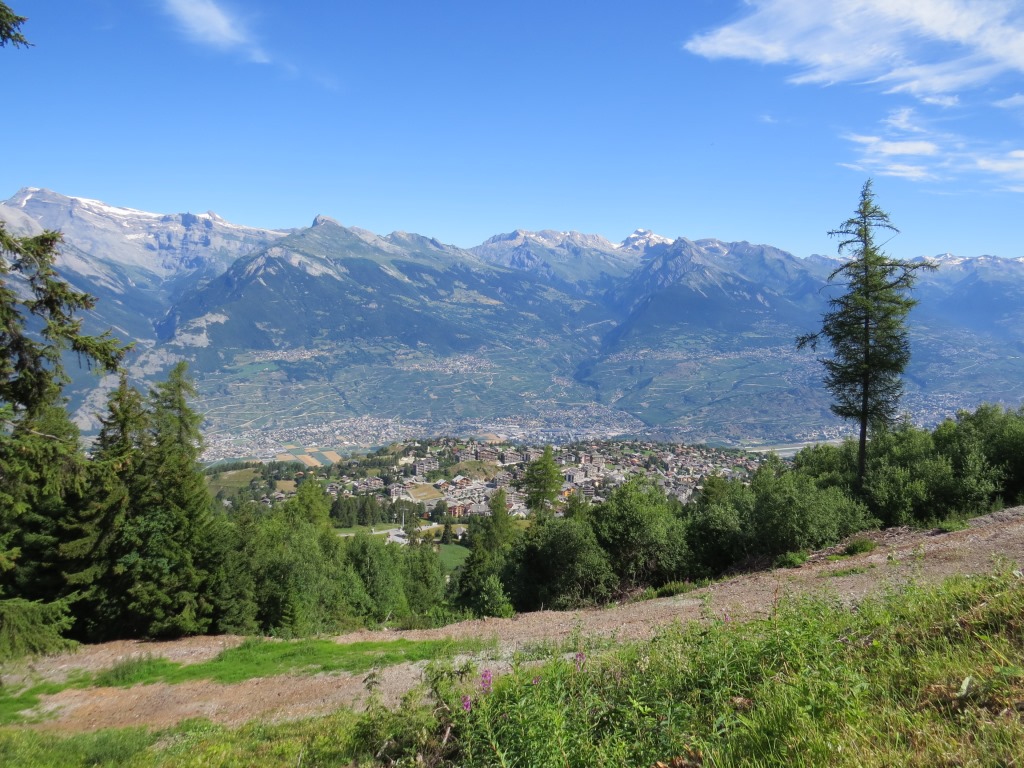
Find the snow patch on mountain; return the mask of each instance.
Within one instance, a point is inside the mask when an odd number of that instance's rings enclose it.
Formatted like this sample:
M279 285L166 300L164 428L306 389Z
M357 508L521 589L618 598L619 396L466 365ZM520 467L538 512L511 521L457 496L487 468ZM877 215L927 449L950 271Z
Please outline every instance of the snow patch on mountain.
M225 323L231 318L225 313L211 312L203 316L191 320L179 327L170 343L175 346L204 348L210 346L211 342L208 333L208 325Z
M674 241L670 238L657 234L650 230L640 228L636 230L619 244L612 246L617 249L640 251L644 251L654 246L663 245L669 245Z

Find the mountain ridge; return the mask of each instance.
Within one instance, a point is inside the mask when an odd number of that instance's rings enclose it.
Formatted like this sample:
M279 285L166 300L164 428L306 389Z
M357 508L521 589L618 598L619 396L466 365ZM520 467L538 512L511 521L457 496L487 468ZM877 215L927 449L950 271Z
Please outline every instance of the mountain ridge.
M726 442L818 438L837 435L815 357L793 350L793 338L816 327L834 289L825 281L841 260L816 254L803 259L769 245L664 236L639 228L620 242L572 231L514 229L466 250L420 234L397 231L383 236L318 214L309 227L278 231L235 225L214 214L155 214L27 187L0 205L0 216L17 234L58 227L65 233L59 268L75 286L100 298L87 320L88 329L119 328L139 343L132 370L141 379L178 359L191 360L212 430L225 432L247 423L262 429L346 418L403 419L422 429L485 430L496 424L534 423L539 434L566 435L629 430L678 439ZM936 272L921 276L915 295L921 303L911 316L915 353L908 375L908 406L918 421L930 422L982 400L1019 401L1024 392L1024 260L942 254Z

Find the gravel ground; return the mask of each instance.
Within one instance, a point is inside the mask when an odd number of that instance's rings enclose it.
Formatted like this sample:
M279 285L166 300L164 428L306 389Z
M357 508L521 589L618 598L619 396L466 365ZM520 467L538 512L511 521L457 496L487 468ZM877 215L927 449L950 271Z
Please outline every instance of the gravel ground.
M469 621L435 630L357 632L336 638L337 643L405 638L410 640L477 637L497 640L498 650L489 653L487 665L498 673L514 651L546 643L555 644L578 632L585 636L606 637L624 641L647 638L671 622L726 617L738 620L767 616L784 596L828 591L851 604L872 593L908 583L934 583L954 574L990 572L1000 561L1020 568L1024 562L1024 506L974 519L966 530L944 533L902 528L864 533L879 544L874 551L835 561L826 558L842 549L841 545L815 554L801 567L741 575L684 595L577 612L536 612L511 618ZM327 712L342 706L362 707L366 699L365 675L322 674L313 676L282 675L229 685L203 681L174 685L157 684L121 689L70 689L44 699L39 709L48 719L28 727L68 732L141 725L158 728L199 716L231 726L254 719L275 720L298 718ZM148 655L188 664L207 660L242 641L241 637L217 636L166 642L121 641L79 648L76 652L37 660L26 669L2 671L7 684L25 676L61 681L78 670L98 671L131 657ZM402 664L380 671L378 693L387 704L396 704L403 694L421 682L423 664ZM851 569L857 572L835 576L830 574Z

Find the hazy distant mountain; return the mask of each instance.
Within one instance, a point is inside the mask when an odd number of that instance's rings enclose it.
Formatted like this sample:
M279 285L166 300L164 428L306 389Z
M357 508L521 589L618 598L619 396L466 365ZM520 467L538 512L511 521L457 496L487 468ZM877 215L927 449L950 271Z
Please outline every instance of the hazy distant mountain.
M152 320L164 314L171 300L188 287L222 273L238 258L266 246L287 233L234 225L211 213L159 214L111 206L96 200L65 196L45 189L24 188L0 205L0 218L17 234L35 234L45 229L63 232L65 242L58 260L58 267L70 282L100 299L94 322L111 325L134 338L153 338Z
M797 257L767 245L665 237L639 229L620 243L576 232L514 230L465 251L423 235L399 232L381 236L319 215L308 228L277 231L234 225L213 214L154 214L36 189L24 189L0 206L0 219L18 234L59 228L65 237L59 268L74 284L101 299L87 323L92 330L113 326L121 336L142 341L135 358L136 376L158 374L172 359L189 358L198 377L211 435L243 428L285 429L342 418L413 419L435 431L457 430L464 424L537 422L550 436L646 430L669 439L739 441L817 438L835 429L815 355L794 350L794 337L817 327L834 287L825 282L840 260L825 256ZM1018 404L1024 396L1024 259L936 257L937 271L920 274L912 323L913 359L907 378L907 407L923 422L988 399Z
M159 326L160 338L175 346L200 349L268 349L359 342L369 358L373 348L392 355L398 347L440 355L478 350L482 345L502 343L517 335L561 334L570 314L568 298L549 288L540 288L535 278L481 261L473 254L418 235L396 232L383 238L361 230L347 228L326 217L317 217L312 227L293 233L259 252L237 260L222 275L191 291L174 304Z
M607 290L638 267L649 254L652 248L667 244L670 240L639 229L619 246L600 236L549 230L534 232L516 230L511 233L494 236L470 251L486 261L537 275L573 292L586 294Z

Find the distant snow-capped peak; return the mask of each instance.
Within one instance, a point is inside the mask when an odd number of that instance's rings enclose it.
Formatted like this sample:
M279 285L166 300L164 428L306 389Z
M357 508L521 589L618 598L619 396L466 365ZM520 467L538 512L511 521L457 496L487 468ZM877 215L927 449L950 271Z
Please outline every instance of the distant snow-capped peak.
M517 229L509 233L493 236L483 243L484 246L507 243L517 246L528 244L534 244L547 249L553 249L562 248L568 245L608 251L618 247L600 235L587 234L576 231L563 231L547 229L538 231L532 231Z
M615 247L619 249L642 251L653 246L660 245L667 245L673 243L672 239L659 235L650 230L641 228L636 230Z

